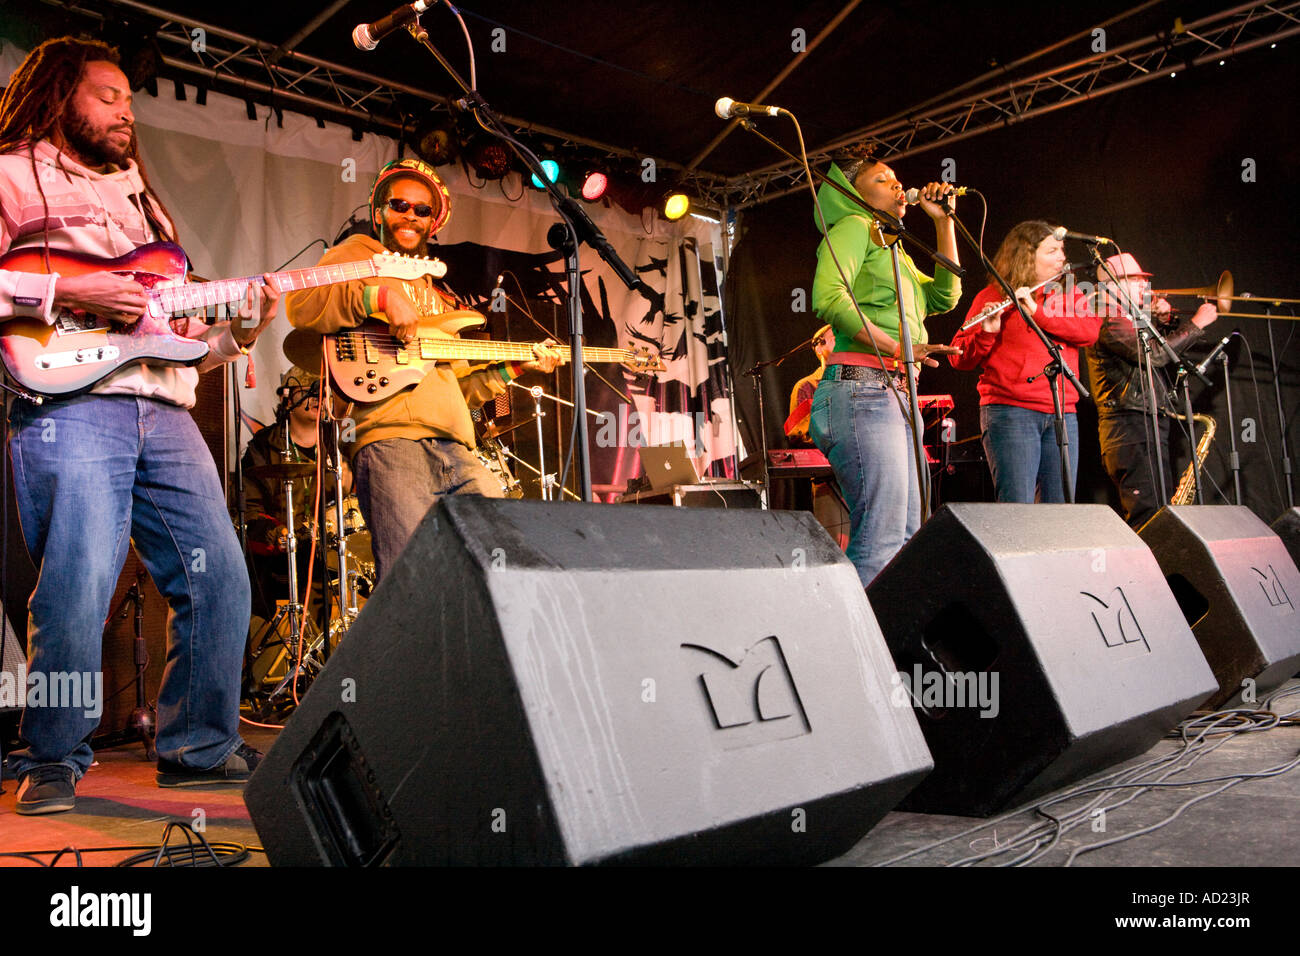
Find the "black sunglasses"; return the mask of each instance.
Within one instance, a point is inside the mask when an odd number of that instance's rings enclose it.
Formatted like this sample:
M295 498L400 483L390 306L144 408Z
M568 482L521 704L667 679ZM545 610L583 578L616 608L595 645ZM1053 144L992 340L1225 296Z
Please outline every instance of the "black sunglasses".
M417 217L424 218L429 218L432 214L433 210L430 205L421 203L414 205L405 199L397 198L390 198L387 202L388 207L399 214L406 213L409 209L413 209Z

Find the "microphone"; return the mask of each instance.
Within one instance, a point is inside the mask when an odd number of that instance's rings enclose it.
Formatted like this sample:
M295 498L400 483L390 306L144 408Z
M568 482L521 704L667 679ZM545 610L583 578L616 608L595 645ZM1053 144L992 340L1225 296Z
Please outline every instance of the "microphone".
M904 197L908 205L914 205L920 203L922 200L921 190L917 188L910 188L905 192ZM945 195L952 196L964 196L972 187L960 186L962 187L955 187L953 191Z
M365 51L374 50L382 39L413 21L432 4L432 0L416 0L416 2L399 7L388 15L370 24L357 24L352 33L353 44L360 50Z
M1081 240L1090 244L1098 245L1103 244L1110 245L1114 245L1114 241L1107 237L1095 235L1079 233L1068 230L1064 227L1056 227L1052 233L1052 237L1058 240L1063 240L1066 238Z
M1228 344L1233 336L1239 334L1237 330L1235 330L1223 338L1211 352L1195 368L1197 375L1203 377L1206 371L1210 365L1224 349Z
M774 106L738 102L729 97L722 97L715 102L715 113L719 118L728 119L739 116L747 116L753 113L762 113L775 117L782 113L787 113L784 109Z

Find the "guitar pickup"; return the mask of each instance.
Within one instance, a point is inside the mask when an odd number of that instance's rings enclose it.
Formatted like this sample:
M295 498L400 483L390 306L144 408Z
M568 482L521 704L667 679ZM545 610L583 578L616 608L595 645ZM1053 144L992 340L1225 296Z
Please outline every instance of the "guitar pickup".
M410 364L409 347L399 347L396 353L396 364L405 366Z
M49 353L35 359L35 364L38 369L45 370L103 363L116 361L120 355L120 350L117 346L105 345L97 347Z

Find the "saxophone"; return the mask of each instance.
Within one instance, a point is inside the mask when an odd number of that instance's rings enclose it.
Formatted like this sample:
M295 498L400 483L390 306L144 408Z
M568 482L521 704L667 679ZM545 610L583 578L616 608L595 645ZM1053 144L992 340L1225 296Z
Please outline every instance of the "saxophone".
M1202 428L1202 434L1197 444L1193 461L1185 471L1175 492L1169 504L1178 505L1189 504L1193 502L1195 485L1194 475L1203 465L1216 431L1216 422L1210 415L1197 413L1192 416L1194 422ZM1186 421L1186 415L1177 414L1173 416L1182 421Z

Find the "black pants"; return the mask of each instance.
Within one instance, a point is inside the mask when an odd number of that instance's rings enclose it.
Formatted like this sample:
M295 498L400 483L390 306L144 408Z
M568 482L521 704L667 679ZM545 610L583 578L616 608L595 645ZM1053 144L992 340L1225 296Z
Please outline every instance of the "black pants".
M1177 487L1172 478L1169 450L1169 419L1161 415L1158 423L1160 448L1165 472L1165 499L1161 500L1159 483L1156 473L1156 451L1150 440L1151 426L1149 415L1134 411L1121 411L1106 415L1099 420L1099 436L1104 467L1119 493L1126 521L1132 528L1138 529L1160 510Z

